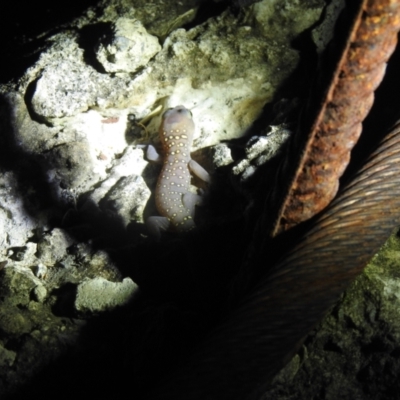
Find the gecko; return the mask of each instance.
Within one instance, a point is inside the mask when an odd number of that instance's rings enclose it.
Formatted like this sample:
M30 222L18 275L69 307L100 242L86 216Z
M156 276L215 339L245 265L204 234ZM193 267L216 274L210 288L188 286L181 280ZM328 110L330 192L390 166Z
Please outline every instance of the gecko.
M201 204L202 196L190 192L191 172L207 183L210 183L210 176L206 170L191 158L190 154L195 128L191 111L183 106L179 105L164 112L159 130L160 140L162 144L164 156L163 161L163 166L158 179L155 192L156 207L160 215L148 217L146 224L150 233L159 240L162 230L169 230L177 232L186 232L192 230L195 226L194 218L195 206ZM153 146L149 145L147 149L147 159L160 163L162 159Z

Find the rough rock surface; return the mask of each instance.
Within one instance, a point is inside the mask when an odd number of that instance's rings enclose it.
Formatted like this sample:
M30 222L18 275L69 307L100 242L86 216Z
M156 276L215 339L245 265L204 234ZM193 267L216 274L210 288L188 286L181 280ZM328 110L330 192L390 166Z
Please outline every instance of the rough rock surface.
M128 303L137 289L137 285L129 278L124 278L123 282L110 282L103 278L99 277L80 283L77 288L77 292L75 302L75 309L82 312L99 312L108 310Z
M116 72L134 72L139 68L145 66L151 58L157 54L161 49L156 36L149 35L139 20L134 20L126 18L120 18L115 22L112 40L110 43L101 43L97 51L97 58L107 72L111 73Z

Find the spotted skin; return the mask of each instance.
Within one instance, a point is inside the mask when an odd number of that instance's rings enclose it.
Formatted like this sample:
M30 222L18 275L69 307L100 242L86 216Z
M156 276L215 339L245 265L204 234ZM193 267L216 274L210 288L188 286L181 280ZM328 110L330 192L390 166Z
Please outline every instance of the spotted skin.
M209 175L201 166L191 159L190 152L193 143L194 125L191 112L183 106L178 106L165 112L160 127L159 132L164 154L163 166L157 184L155 195L156 207L162 217L150 217L147 222L149 229L158 238L161 230L169 229L178 232L185 232L195 228L194 217L195 206L200 203L201 197L189 191L191 176L190 171L209 183ZM158 159L154 148L148 148L148 158L155 160Z

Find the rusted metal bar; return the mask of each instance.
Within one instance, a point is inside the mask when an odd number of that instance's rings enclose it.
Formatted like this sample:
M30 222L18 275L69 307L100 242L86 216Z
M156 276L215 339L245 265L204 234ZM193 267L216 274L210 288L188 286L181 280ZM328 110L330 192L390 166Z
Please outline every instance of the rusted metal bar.
M394 49L397 42L397 33L400 28L400 0L363 0L356 11L346 38L342 51L332 75L327 89L313 118L300 125L299 131L291 144L286 158L277 177L274 192L268 201L270 235L274 236L314 216L328 205L337 193L339 179L350 161L350 152L357 141L362 129L362 122L368 113L373 103L374 91L380 83L384 75L387 61ZM288 186L282 184L289 175ZM302 139L304 132L308 132L306 139ZM311 100L314 108L315 101Z

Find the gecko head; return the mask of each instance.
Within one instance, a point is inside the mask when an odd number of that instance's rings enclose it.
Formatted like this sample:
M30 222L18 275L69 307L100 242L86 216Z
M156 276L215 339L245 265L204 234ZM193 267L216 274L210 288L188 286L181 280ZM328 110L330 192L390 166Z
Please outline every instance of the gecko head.
M171 134L182 133L180 134L185 134L185 138L189 138L191 140L194 130L194 124L191 111L181 105L174 108L170 108L164 112L162 118L162 122L160 126L160 134L168 136Z
M190 110L181 105L179 105L174 108L170 108L165 111L162 117L164 126L165 125L172 125L179 124L188 120L192 120L192 114Z

